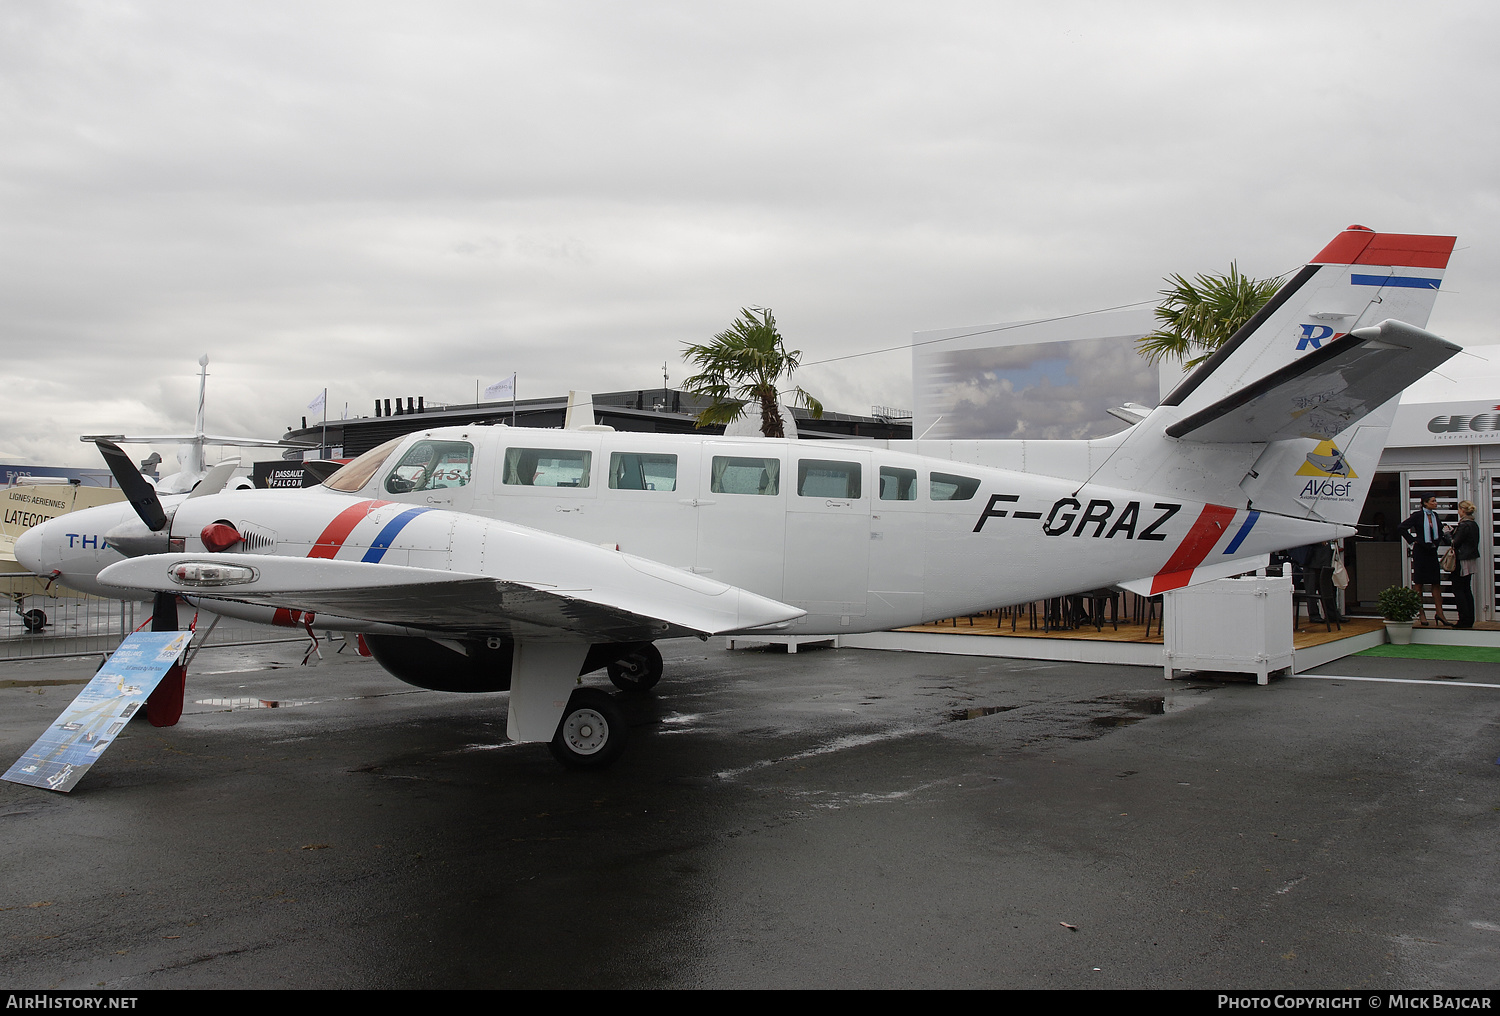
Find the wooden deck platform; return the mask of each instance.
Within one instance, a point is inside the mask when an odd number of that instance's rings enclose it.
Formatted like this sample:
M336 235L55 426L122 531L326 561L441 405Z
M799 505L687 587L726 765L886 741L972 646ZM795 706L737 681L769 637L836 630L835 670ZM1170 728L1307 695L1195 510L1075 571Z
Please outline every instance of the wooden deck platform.
M1010 615L990 614L956 618L896 630L906 632L956 635L1099 641L1162 645L1163 639L1158 622L1152 622L1150 637L1146 636L1146 625L1128 620L1121 620L1117 630L1107 621L1100 631L1089 624L1076 629L1044 631L1041 627L1031 628L1026 614L1017 619L1014 632ZM1294 633L1294 649L1303 649L1381 630L1383 623L1379 618L1347 618L1341 626L1327 632L1323 624L1310 624L1304 619Z

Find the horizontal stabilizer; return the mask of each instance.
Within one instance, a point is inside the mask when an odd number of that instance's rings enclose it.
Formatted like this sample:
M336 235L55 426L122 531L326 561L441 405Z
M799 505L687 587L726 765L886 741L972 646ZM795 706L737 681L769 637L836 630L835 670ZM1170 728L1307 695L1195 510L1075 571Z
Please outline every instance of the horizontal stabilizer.
M521 641L627 642L693 635L713 635L787 621L804 614L802 610L738 588L622 554L612 554L622 575L600 574L601 581L588 588L560 588L541 581L511 581L483 575L373 563L251 554L177 554L152 554L111 565L99 573L101 583L338 616L441 633L507 635ZM572 544L567 538L536 534L541 538Z
M80 437L81 442L90 443L105 439L120 445L129 443L166 445L173 444L187 444L202 441L207 444L246 447L281 448L292 447L318 447L316 442L291 439L283 440L194 434L190 435L151 435L137 436L115 435L85 435Z
M1167 436L1203 443L1261 443L1293 438L1332 439L1459 351L1460 347L1422 329L1400 321L1386 320L1375 326L1358 328L1165 428Z
M1139 596L1149 596L1166 591L1197 585L1208 581L1240 575L1266 567L1269 563L1269 554L1264 554L1197 567L1189 570L1187 574L1177 573L1167 573L1119 583L1122 588Z

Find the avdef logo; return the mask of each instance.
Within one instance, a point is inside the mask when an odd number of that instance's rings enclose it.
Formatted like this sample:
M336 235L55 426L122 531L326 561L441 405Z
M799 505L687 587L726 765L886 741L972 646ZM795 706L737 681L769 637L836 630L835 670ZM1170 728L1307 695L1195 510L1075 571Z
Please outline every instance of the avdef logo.
M1297 497L1304 499L1322 499L1353 502L1357 494L1353 480L1358 478L1344 455L1332 441L1323 441L1311 452L1307 453L1305 463L1295 472L1297 476L1309 477Z
M1332 441L1323 441L1311 452L1306 455L1306 461L1295 473L1299 476L1335 477L1350 479L1359 478L1353 471L1344 454Z

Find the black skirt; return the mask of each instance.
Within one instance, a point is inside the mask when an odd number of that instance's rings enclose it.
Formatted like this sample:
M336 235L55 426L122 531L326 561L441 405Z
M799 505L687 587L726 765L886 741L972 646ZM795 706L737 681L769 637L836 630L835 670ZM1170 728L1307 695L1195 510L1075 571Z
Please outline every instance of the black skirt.
M1429 544L1414 544L1413 549L1412 567L1413 573L1413 583L1419 585L1435 585L1441 582L1442 578L1436 546Z

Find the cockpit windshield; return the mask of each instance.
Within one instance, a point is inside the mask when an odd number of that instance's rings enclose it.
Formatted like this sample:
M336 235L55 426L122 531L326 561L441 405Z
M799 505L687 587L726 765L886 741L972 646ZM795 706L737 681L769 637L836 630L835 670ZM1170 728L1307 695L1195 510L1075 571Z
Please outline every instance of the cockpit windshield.
M354 493L361 491L405 437L398 437L369 450L343 466L324 481L323 486L343 492Z
M386 492L393 494L465 486L469 482L473 457L473 446L467 442L430 440L421 440L410 447L385 480L384 485Z

